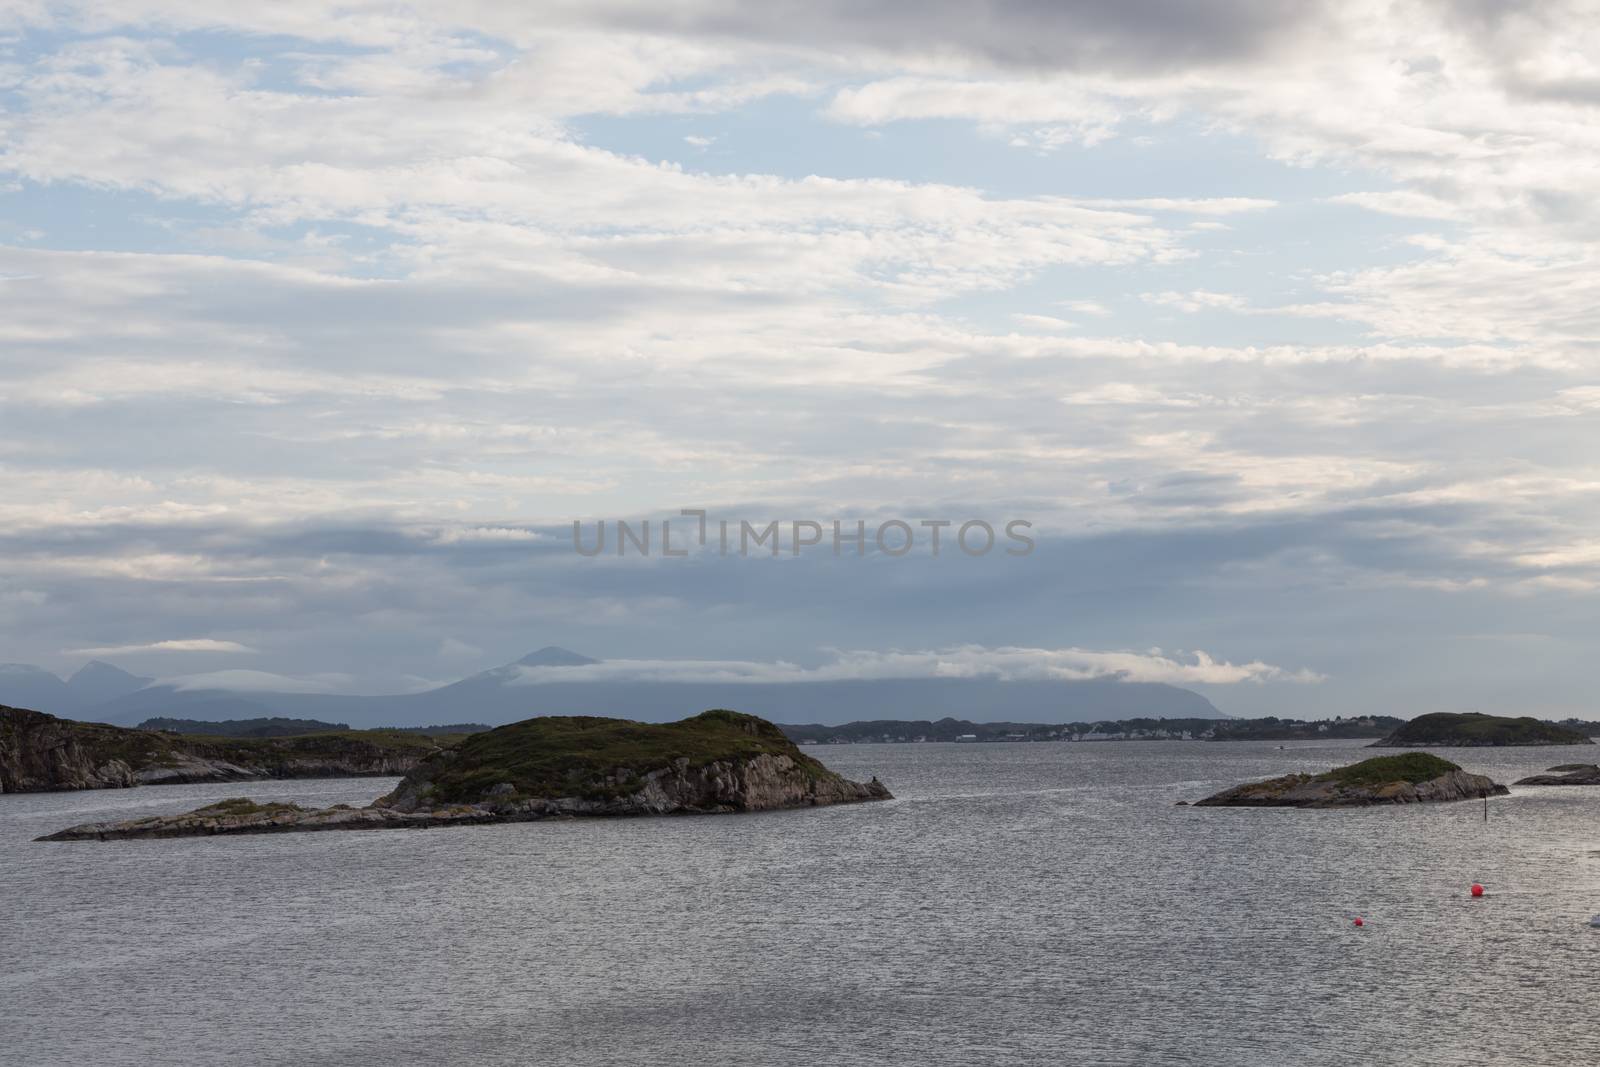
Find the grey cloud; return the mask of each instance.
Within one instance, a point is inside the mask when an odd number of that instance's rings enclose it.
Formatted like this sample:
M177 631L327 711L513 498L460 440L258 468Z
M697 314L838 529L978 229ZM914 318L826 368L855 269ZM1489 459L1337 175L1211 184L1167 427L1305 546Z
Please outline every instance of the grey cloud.
M1280 3L1273 0L1220 0L1205 4L1180 0L944 0L863 4L832 0L783 0L775 3L749 4L728 0L682 4L602 3L591 9L614 24L645 31L721 35L785 45L801 42L842 52L865 47L905 56L965 57L1005 66L1039 70L1080 69L1159 73L1251 59L1266 53L1319 24L1320 5Z
M1228 659L1313 666L1337 679L1293 711L1419 710L1474 694L1497 664L1460 644L1505 627L1594 637L1581 608L1595 591L1593 478L1581 440L1597 303L1582 221L1589 178L1582 113L1501 105L1505 85L1556 85L1531 59L1552 35L1502 3L1453 11L1395 5L1348 54L1320 36L1326 8L1285 4L609 5L572 14L692 37L695 61L639 62L631 97L585 97L583 107L628 109L685 78L735 86L774 49L809 43L835 87L915 71L956 87L980 65L1021 99L1085 79L1038 77L1042 71L1124 72L1101 88L1137 94L1149 73L1219 69L1155 86L1138 106L1204 106L1288 158L1384 168L1411 206L1460 223L1428 245L1330 266L1315 254L1272 261L1306 271L1276 322L1284 338L1377 331L1370 343L1245 348L1226 327L1146 318L1094 323L1117 337L1003 335L985 327L995 311L1050 310L1081 297L1220 289L1240 259L1319 238L1292 203L1271 235L1238 226L1239 248L1180 262L1196 245L1142 216L1179 200L1084 203L929 184L706 176L586 147L541 124L509 74L453 96L347 92L336 100L216 84L206 63L94 83L127 94L115 115L91 92L15 110L15 166L36 175L205 203L238 229L357 216L393 246L353 254L287 238L270 246L312 267L196 257L1 251L9 313L0 327L0 617L13 657L59 662L62 649L130 647L192 635L258 649L250 665L287 674L348 672L382 686L401 673L440 678L557 642L609 657L787 659L827 644L863 648L983 645L1204 648ZM749 515L1033 516L1051 532L1029 560L573 560L557 519L697 504ZM1549 708L1593 688L1576 642L1560 644ZM281 4L269 14L311 35L359 30L323 7ZM246 142L222 147L201 135L248 105ZM512 39L544 15L471 9ZM1413 27L1484 31L1480 55ZM176 246L216 251L206 230L171 219ZM1227 710L1279 710L1269 693L1218 696ZM1307 39L1327 47L1309 74L1291 61ZM195 661L130 663L150 672L214 668ZM223 7L174 19L252 18ZM177 168L172 145L206 144ZM1414 40L1456 49L1411 56Z
M1592 106L1600 105L1600 78L1508 78L1510 88L1515 92L1530 99L1549 100Z
M1351 650L1336 651L1340 621L1359 595L1393 613L1390 621L1344 640L1361 648L1404 634L1419 659L1445 656L1451 637L1414 632L1437 598L1393 595L1405 580L1513 573L1514 568L1451 551L1459 532L1483 517L1462 508L1366 508L1283 521L1042 540L1037 553L1023 560L799 558L733 560L575 559L551 527L552 541L516 551L504 543L432 541L401 525L301 524L263 528L224 525L109 530L82 548L115 554L118 545L216 558L263 581L219 584L184 576L155 580L34 573L30 583L45 599L25 607L11 656L60 665L59 649L131 643L150 633L204 633L260 650L237 664L215 653L162 652L158 661L129 656L127 666L167 675L243 666L289 674L346 673L378 691L403 672L448 676L464 663L439 657L446 638L483 649L483 667L511 658L529 645L558 640L610 658L769 658L774 646L801 652L824 645L865 648L1024 643L1044 647L1203 647L1222 659L1286 663L1340 676ZM15 571L60 549L57 537L10 535L0 545ZM1460 624L1490 625L1494 611L1531 624L1538 611L1438 595L1461 608ZM1372 681L1346 681L1331 695L1296 695L1336 711L1336 701L1356 698L1392 708ZM1228 711L1268 707L1263 696L1211 694Z

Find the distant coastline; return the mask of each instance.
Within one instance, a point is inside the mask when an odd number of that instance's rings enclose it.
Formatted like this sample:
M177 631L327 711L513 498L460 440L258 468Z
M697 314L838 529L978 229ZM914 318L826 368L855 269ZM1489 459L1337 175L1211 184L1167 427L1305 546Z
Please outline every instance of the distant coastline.
M275 718L220 721L156 718L135 729L60 718L35 711L0 706L0 793L112 788L146 785L293 778L404 775L435 754L494 729L479 723L350 731L343 723ZM838 725L774 724L795 745L1151 741L1235 741L1378 740L1380 746L1446 747L1468 745L1587 743L1590 735L1600 735L1600 723L1571 720L1558 724L1480 716L1425 716L1410 722L1387 716L1302 720L1268 717L1255 719L1143 718L1050 724L974 721L948 717L936 720L867 720ZM1471 734L1465 738L1436 728L1444 718Z
M971 742L998 743L1029 742L1083 742L1143 740L1253 741L1360 739L1383 738L1405 724L1403 720L1388 715L1322 720L1300 720L1271 717L1252 719L1174 718L1138 718L1052 724L1008 722L980 722L950 718L935 720L867 720L840 725L808 724L778 724L781 731L800 744Z

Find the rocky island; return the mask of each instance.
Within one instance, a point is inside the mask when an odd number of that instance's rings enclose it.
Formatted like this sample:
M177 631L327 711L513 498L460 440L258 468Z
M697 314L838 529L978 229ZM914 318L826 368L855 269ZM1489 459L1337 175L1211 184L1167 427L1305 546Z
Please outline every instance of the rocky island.
M37 792L129 787L145 785L299 778L386 776L406 773L459 740L395 730L345 730L286 737L239 738L197 737L69 720L31 710L0 706L0 793Z
M715 709L675 723L651 724L596 717L540 717L475 734L425 759L388 794L365 808L310 809L291 804L260 804L239 797L180 815L76 826L39 839L48 841L91 840L353 829L416 828L585 816L602 817L756 811L891 799L890 792L875 778L866 784L849 781L803 753L772 724L754 716Z
M1404 755L1377 757L1318 774L1292 774L1264 781L1236 786L1197 802L1195 806L1217 806L1325 808L1454 801L1508 794L1507 788L1482 775L1470 774L1451 762L1426 753L1408 753Z
M1600 765L1592 764L1563 764L1548 768L1548 773L1527 777L1514 782L1517 785L1600 785Z
M1473 747L1593 744L1592 739L1577 730L1529 717L1510 717L1471 713L1429 713L1413 719L1369 747Z

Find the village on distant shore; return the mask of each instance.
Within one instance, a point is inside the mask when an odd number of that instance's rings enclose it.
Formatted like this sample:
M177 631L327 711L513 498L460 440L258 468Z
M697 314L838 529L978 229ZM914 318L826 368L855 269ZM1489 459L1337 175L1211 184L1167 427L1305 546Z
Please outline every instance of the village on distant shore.
M799 744L963 742L1082 742L1144 740L1257 740L1382 738L1404 722L1388 715L1323 720L1300 720L1269 717L1256 719L1168 718L1142 718L1049 724L1006 722L978 722L951 718L929 721L875 720L836 725L780 725L783 731Z
M958 742L1080 742L1154 740L1250 741L1390 739L1408 722L1386 714L1321 720L1300 720L1270 716L1252 719L1170 718L1145 718L1052 724L1005 722L979 722L950 718L933 721L875 720L836 725L809 724L803 725L780 724L781 731L801 745L830 744ZM1571 719L1555 725L1586 736L1600 735L1600 723Z

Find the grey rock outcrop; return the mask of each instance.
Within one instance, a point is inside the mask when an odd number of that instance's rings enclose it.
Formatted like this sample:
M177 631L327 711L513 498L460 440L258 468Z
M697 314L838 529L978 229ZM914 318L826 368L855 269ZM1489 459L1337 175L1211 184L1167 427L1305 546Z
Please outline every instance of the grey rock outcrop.
M63 841L140 839L344 830L417 828L505 821L485 810L463 806L407 813L376 807L355 808L343 806L315 810L292 804L257 804L239 797L180 815L143 817L139 819L82 824L36 839L48 842Z
M512 769L521 755L538 753L540 737L524 738L526 746L507 752L500 746L510 734L483 738L477 758L443 750L406 775L394 791L365 808L310 809L286 804L258 805L241 798L180 815L78 825L40 839L49 841L94 840L302 831L414 828L581 817L616 817L763 811L893 799L887 788L875 778L866 783L849 781L801 753L769 723L736 713L712 712L677 725L652 727L618 720L588 719L548 720L556 726L627 735L656 730L649 740L665 743L675 741L703 755L696 759L666 751L629 765L597 763L605 739L586 746L581 740L563 760L559 776L496 780L500 772L474 777L469 795L449 795L459 787L461 773L483 771L486 755L505 759ZM707 754L708 743L723 746Z
M140 762L140 754L116 749L100 744L99 734L77 730L77 724L38 712L0 708L0 793L129 787L139 783L134 764Z
M0 707L0 793L59 791L129 787L147 785L241 781L268 779L404 775L444 749L423 739L385 740L383 735L352 733L257 739L204 738L73 721L30 710Z
M1457 769L1421 782L1394 781L1375 785L1351 785L1321 776L1294 774L1266 781L1236 786L1196 802L1195 806L1295 807L1310 808L1360 807L1387 804L1446 802L1505 795L1510 791L1489 778Z
M489 789L479 805L507 820L569 816L626 816L754 811L848 803L891 798L887 789L875 778L868 783L853 782L835 774L813 775L787 755L762 754L737 760L720 760L693 767L685 756L639 776L605 775L586 789L562 796L519 797L512 782L498 783ZM429 810L427 795L432 783L426 767L406 777L392 794L377 801L378 806L405 813Z
M1548 769L1552 773L1530 776L1516 781L1514 785L1600 785L1600 765L1590 764L1563 764Z

